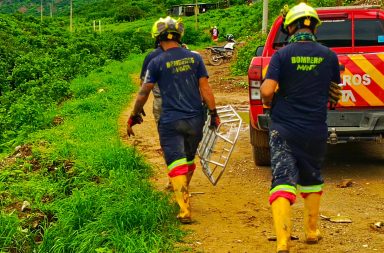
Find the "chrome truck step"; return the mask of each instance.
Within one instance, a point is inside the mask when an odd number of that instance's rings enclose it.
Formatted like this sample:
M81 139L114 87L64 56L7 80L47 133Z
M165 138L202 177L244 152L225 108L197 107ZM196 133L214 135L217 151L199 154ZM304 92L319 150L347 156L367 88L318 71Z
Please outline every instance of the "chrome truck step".
M203 130L203 137L197 151L204 173L212 184L216 185L223 174L235 145L237 141L242 124L242 119L231 105L217 107L217 112L222 122L216 130L209 129L210 118L209 114Z

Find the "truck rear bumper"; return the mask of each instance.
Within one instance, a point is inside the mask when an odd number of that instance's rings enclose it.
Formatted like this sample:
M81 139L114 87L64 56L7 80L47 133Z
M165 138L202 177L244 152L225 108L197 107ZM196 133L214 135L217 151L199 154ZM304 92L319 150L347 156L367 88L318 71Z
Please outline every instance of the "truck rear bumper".
M333 134L333 137L337 137L337 142L369 141L381 141L384 134L384 111L370 111L358 112L340 111L334 110L336 111L329 111L327 117L328 131L330 135ZM258 114L258 124L260 129L268 130L270 125L270 119L269 114ZM329 141L334 144L334 141Z
M346 111L342 112L338 111L328 111L327 121L328 127L329 132L334 129L340 135L358 135L358 136L382 134L384 133L384 111L376 112L378 111L350 112Z

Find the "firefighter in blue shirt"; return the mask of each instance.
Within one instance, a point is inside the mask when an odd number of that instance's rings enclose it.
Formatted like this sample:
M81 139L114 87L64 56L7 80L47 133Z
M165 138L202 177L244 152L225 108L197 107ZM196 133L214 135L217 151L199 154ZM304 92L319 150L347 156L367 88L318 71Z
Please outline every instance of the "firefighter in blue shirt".
M160 42L156 39L155 44L155 49L150 52L150 53L146 55L143 62L142 67L140 74L141 85L143 84L144 80L148 67L150 61L157 56L163 52L163 50L160 46ZM157 128L158 126L159 120L160 118L162 101L161 97L160 90L157 84L155 84L152 90L153 96L154 96L153 105L153 110L152 110L156 125ZM169 180L167 184L165 187L166 190L172 190L172 185L170 181ZM182 43L180 46L184 48L188 49L188 46L186 44ZM142 114L143 116L147 116L146 115L143 109ZM194 52L198 53L199 52L193 51Z
M208 82L208 74L202 59L200 55L180 47L180 41L184 32L184 27L181 21L168 17L157 20L152 29L152 36L160 41L160 45L164 52L150 61L144 81L137 97L133 111L127 123L127 130L128 136L133 135L132 126L142 123L143 120L140 113L155 83L159 85L162 102L161 114L158 127L160 138L160 142L168 169L168 174L172 183L176 200L180 208L178 219L183 223L192 223L188 186L196 166L194 160L197 148L202 136L205 115L203 107L203 102L207 105L211 118L210 127L215 128L221 123L217 114L214 97Z
M317 225L323 182L320 170L325 157L327 137L328 133L326 121L330 90L336 92L336 100L340 95L337 90L340 79L338 59L335 53L326 47L316 42L315 32L321 22L315 10L303 2L290 9L286 15L283 26L289 36L288 45L279 50L272 56L265 79L261 87L261 93L264 104L271 106L270 146L271 151L272 184L269 197L277 238L277 253L289 252L289 246L291 226L291 206L295 201L298 187L304 200L304 227L307 243L317 243L320 238L320 232Z

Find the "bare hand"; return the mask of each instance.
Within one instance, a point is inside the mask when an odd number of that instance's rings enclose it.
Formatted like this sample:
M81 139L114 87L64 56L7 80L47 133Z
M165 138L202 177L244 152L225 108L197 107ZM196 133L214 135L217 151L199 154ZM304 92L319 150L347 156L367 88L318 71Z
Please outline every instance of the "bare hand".
M132 128L128 123L127 125L127 133L128 137L131 137L131 135L134 136L135 136L135 135Z

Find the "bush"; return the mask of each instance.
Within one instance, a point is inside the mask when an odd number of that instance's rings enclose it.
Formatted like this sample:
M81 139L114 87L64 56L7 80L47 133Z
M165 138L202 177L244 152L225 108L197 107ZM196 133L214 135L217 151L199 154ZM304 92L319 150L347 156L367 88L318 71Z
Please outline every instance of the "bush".
M20 135L25 135L30 131L48 126L52 119L49 110L71 96L71 92L69 88L69 82L79 75L86 75L91 71L104 65L109 60L124 60L132 53L141 53L152 47L153 42L149 35L132 29L122 32L97 33L81 30L71 33L64 28L62 22L52 20L42 23L36 18L22 15L8 16L2 15L0 19L0 38L2 42L0 49L1 60L0 65L0 153L5 144Z
M182 40L183 40L183 43L190 44L195 44L203 43L211 41L210 35L206 33L202 33L200 29L196 30L195 28L190 25L191 26L186 26L185 30L185 34Z
M246 75L248 70L249 65L251 60L255 55L256 50L258 46L262 46L265 44L266 36L266 35L261 34L261 32L258 33L252 36L246 38L247 43L242 47L240 49L239 47L237 61L231 66L231 70L232 74L237 75Z
M132 21L143 18L145 16L145 12L141 9L139 7L135 6L125 5L127 6L123 6L119 7L115 15L115 20L119 22L124 21Z

